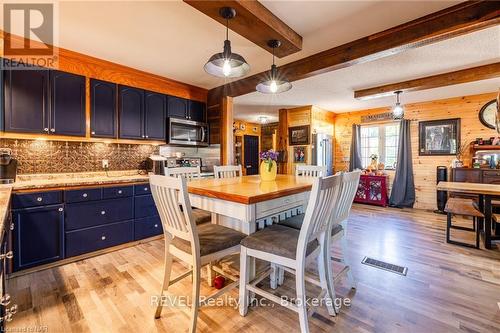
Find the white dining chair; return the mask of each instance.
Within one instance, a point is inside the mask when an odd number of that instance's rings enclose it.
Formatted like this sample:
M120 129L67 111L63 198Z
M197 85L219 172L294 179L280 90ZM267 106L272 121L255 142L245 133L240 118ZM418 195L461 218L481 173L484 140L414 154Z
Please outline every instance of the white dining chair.
M242 175L242 166L240 165L232 166L234 165L230 165L226 166L214 166L214 175L216 179L223 178L230 178L241 177Z
M342 180L340 176L333 176L324 178L315 178L313 184L303 223L303 227L299 230L278 224L273 225L248 236L241 241L240 268L240 314L244 317L247 313L249 301L248 296L252 292L284 306L298 313L299 317L301 332L305 333L309 332L308 323L308 316L314 312L315 308L306 309L305 281L310 282L322 289L317 299L327 298L326 304L330 315L336 315L333 306L333 299L329 292L328 278L326 274L325 259L327 252L327 234L333 211L336 207L340 193ZM296 302L284 303L281 297L257 287L258 283L271 274L271 267L251 280L249 264L256 259L270 262L281 266L296 276ZM318 264L319 281L314 277L306 273L306 265L312 259L316 259Z
M298 176L319 177L323 177L327 176L327 167L325 166L304 165L297 165L295 169L295 175Z
M177 178L157 175L151 175L150 179L151 191L160 216L164 232L165 250L164 276L158 304L155 314L155 319L160 318L164 305L163 296L170 286L188 276L192 275L192 289L191 322L189 332L194 333L196 329L198 311L199 307L208 304L221 295L238 285L238 279L220 270L219 273L233 281L201 302L200 298L200 275L201 268L213 261L221 260L225 257L240 252L240 247L239 243L246 235L235 230L215 224L205 224L197 226L194 220L187 190L186 179L182 177ZM172 279L171 274L173 257L187 264L192 268Z

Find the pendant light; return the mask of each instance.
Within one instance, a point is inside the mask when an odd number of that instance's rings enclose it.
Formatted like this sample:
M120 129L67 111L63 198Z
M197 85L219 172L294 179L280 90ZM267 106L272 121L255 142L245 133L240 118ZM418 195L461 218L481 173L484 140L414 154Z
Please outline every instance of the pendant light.
M275 64L275 54L274 52L275 48L280 47L281 42L277 40L270 40L267 45L273 49L273 63L271 67L270 76L267 80L261 82L256 86L256 90L262 93L271 94L281 93L289 90L292 88L292 84L284 78L280 78L278 74L277 67Z
M236 12L234 8L226 7L222 7L219 11L219 15L226 20L226 39L224 42L223 52L215 54L208 60L204 67L205 71L210 74L218 77L229 78L235 78L244 76L250 69L249 65L241 55L231 52L231 43L228 38L228 21L236 16Z
M400 101L399 97L402 92L403 91L397 91L395 92L397 100L395 105L392 110L393 118L397 120L405 118L404 117L404 109L400 102Z

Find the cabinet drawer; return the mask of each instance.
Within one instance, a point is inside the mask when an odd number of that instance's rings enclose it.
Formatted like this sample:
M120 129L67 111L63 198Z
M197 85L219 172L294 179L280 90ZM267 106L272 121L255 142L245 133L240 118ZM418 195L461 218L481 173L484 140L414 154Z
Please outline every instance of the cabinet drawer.
M144 183L146 184L135 185L135 195L144 195L149 194L151 193L150 186L148 183Z
M13 194L12 201L12 206L14 209L32 207L49 205L62 203L62 191L58 190L56 191L49 191L33 193Z
M262 202L256 203L256 218L260 218L275 214L287 209L288 209L302 205L307 205L308 198L311 192L304 192L279 198Z
M138 240L158 235L162 234L163 231L161 221L159 216L151 216L153 217L148 217L135 220L134 225L134 240Z
M90 188L86 189L70 190L65 190L64 194L65 196L65 202L68 203L81 202L99 200L102 198L102 192L101 188Z
M158 212L153 199L152 195L144 195L142 196L138 196L134 198L135 200L135 209L134 216L135 218L139 218L151 216L158 215Z
M133 195L133 186L120 186L118 187L113 187L103 188L103 199L110 199L124 197L129 197Z
M74 256L98 250L132 241L134 234L134 226L133 221L125 221L101 226L93 227L81 230L66 232L65 236L66 252L66 257Z
M83 228L121 221L133 219L134 212L133 209L133 197L128 198L114 199L91 202L87 202L68 204L66 206L66 231Z

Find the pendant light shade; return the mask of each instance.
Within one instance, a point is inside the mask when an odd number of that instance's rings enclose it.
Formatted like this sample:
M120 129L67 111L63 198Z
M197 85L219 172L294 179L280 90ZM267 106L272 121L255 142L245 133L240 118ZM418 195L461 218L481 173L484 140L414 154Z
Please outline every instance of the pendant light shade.
M397 91L395 92L397 99L396 103L392 110L393 116L393 118L397 120L405 118L404 117L404 108L401 104L399 99L399 95L403 92L401 91Z
M228 21L236 16L236 12L233 8L227 7L220 8L219 14L226 20L226 39L224 42L223 52L212 55L204 67L204 70L208 73L215 76L225 78L235 78L244 76L250 69L249 65L241 55L231 52L231 43L228 38Z
M273 50L273 63L271 67L270 76L266 80L262 81L256 86L256 90L262 93L271 94L281 93L289 90L292 88L292 84L285 78L280 76L278 72L277 67L274 62L275 55L274 54L274 49L280 46L281 42L277 40L271 40L268 44Z

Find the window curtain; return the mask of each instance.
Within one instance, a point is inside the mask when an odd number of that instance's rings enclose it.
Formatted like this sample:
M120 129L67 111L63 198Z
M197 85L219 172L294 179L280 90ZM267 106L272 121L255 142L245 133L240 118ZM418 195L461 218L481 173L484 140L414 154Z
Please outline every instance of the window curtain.
M352 127L352 137L350 151L350 158L349 171L352 171L358 169L362 169L361 152L361 129L360 125L353 124Z
M402 120L400 124L399 140L399 144L397 162L395 176L392 186L391 194L389 202L391 206L402 208L407 207L412 208L415 202L415 189L413 173L410 127L411 120Z

